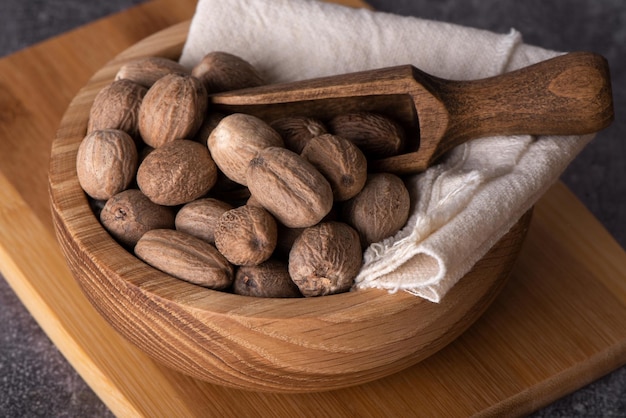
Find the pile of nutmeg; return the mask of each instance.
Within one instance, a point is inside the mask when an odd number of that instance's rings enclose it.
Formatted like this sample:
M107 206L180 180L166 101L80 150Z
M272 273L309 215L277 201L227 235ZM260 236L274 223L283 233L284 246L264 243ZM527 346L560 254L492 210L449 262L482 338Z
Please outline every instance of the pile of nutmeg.
M87 132L78 149L76 165L78 179L102 225L115 239L144 262L175 277L208 288L261 297L290 297L327 295L349 290L361 266L364 247L396 233L408 220L410 196L401 178L391 173L367 173L368 158L381 158L397 154L405 142L401 126L383 115L366 112L341 114L323 121L304 116L265 121L246 113L220 114L210 111L209 94L263 85L263 81L253 66L239 57L223 52L212 52L190 71L168 58L150 57L129 62L121 67L114 80L97 93L90 111Z

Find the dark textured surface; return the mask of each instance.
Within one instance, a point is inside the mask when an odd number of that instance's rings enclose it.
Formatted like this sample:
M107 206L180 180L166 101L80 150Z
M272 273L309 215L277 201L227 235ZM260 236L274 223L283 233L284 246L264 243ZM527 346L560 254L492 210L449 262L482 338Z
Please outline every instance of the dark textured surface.
M623 56L626 39L626 3L622 0L577 0L550 2L539 0L514 1L506 0L374 0L369 3L379 10L462 24L504 33L513 27L522 33L526 42L547 48L566 51L575 50L590 50L606 56L611 66L616 110L616 122L600 134L571 165L564 175L563 180L613 235L622 246L626 248L626 169L623 160L626 155L626 121L621 114L626 107L626 60ZM4 280L0 280L0 417L104 417L112 415L61 355L25 309ZM0 57L116 11L138 4L138 0L111 0L104 2L73 0L42 1L26 0L0 0ZM534 417L626 417L626 367L615 372L535 413Z

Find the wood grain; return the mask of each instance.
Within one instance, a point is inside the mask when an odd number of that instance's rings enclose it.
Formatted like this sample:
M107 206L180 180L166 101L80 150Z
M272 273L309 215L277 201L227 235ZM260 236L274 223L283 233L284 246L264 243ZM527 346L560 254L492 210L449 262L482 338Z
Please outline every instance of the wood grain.
M586 208L560 183L549 190L536 207L533 221L512 277L486 313L469 330L442 351L419 364L387 378L356 387L329 392L293 395L279 395L233 390L197 381L157 364L114 331L84 297L65 264L54 236L46 189L47 161L54 133L70 100L96 70L125 48L149 34L191 17L194 2L155 1L0 60L3 82L0 92L0 137L0 268L5 278L57 347L117 416L346 416L521 416L539 408L626 363L626 255ZM55 54L72 57L70 61L54 62ZM141 27L130 24L139 19ZM47 63L45 72L38 63Z
M602 56L588 52L576 52L563 55L514 71L485 79L468 81L445 80L426 73L410 65L378 69L296 82L275 84L212 95L209 100L221 112L237 112L253 114L270 122L286 115L311 117L325 121L339 114L367 111L385 114L401 123L409 132L418 132L403 154L374 162L371 166L375 170L404 174L424 171L450 149L471 139L495 135L580 135L596 132L607 127L613 120L614 116L608 63Z

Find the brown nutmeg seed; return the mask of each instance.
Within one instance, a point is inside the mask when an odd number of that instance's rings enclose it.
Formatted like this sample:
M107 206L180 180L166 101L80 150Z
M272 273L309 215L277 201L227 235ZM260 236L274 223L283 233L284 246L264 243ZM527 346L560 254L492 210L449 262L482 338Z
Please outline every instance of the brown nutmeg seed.
M148 231L153 229L174 228L175 213L171 208L155 204L139 190L135 189L129 189L115 195L106 202L100 213L100 220L105 229L118 241L122 244L131 248L135 246L140 237Z
M142 192L157 204L171 206L183 204L190 202L205 195L217 181L217 168L211 157L207 148L196 142L189 140L178 140L164 145L148 154L139 167L137 174L137 183Z
M219 251L233 264L242 266L259 264L269 259L275 249L277 241L277 224L271 214L261 207L244 205L240 207L227 211L220 217L215 232L215 244Z
M331 211L333 203L332 190L330 184L318 170L301 156L284 148L270 147L262 150L251 161L246 174L248 186L255 199L259 203L276 217L278 221L288 227L295 228L312 226L321 221Z
M367 178L367 161L364 155L356 145L347 139L331 134L324 134L311 139L303 149L301 155L318 169L330 183L335 201L345 201L357 195L363 187Z
M271 146L282 147L284 143L280 135L261 119L251 115L236 113L224 117L212 131L207 142L212 156L220 170L230 179L242 185L247 185L246 172L249 163L257 154L261 150Z
M205 287L218 290L225 289L231 285L234 277L234 269L228 262L217 250L214 246L200 239L176 230L162 229L157 229L146 232L137 243L134 250L136 255L145 262L153 267L182 280Z
M226 91L259 86L265 84L264 80L254 67L248 62L242 58L232 54L220 51L215 51L207 54L202 59L192 70L192 75L202 81L207 91L211 94Z
M233 292L240 295L271 298L281 298L302 297L301 293L289 275L287 263L273 259L271 259L258 265L252 266L242 266L237 270L233 284Z
M326 128L322 122L316 119L302 116L296 116L292 117L286 117L275 120L270 123L270 126L280 134L287 148L299 154L300 154L307 143L314 137L328 133Z
M202 83L194 77L177 73L173 73L165 76L156 81L145 95L139 110L139 131L145 143L153 147L157 148L175 140L193 137L202 124L208 105L208 95Z
M120 67L115 77L115 80L125 79L130 80L147 88L151 87L155 82L164 76L169 74L176 73L189 75L190 71L176 61L167 58L154 56L150 57L139 58L128 62Z
M110 129L92 131L80 143L76 159L76 167L78 180L83 190L94 199L105 200L126 189L134 179L138 163L138 153L133 139L125 131Z
M230 204L213 198L203 198L188 203L181 208L176 215L175 222L176 229L202 239L213 244L215 243L215 231L220 217L227 211L233 209Z
M363 190L354 198L346 202L342 211L343 219L358 231L364 246L380 241L393 235L403 227L408 219L410 207L410 199L408 191L401 178L391 173L376 173L369 176Z
M289 274L304 296L320 296L344 292L350 289L362 263L362 253L358 233L347 224L339 222L323 222L312 227L305 229L295 241L289 255Z
M398 123L387 117L376 113L364 112L355 112L336 116L330 120L329 127L332 133L345 138L351 141L361 149L366 156L378 159L396 155L401 151L404 146L405 140L405 133L402 127Z
M134 138L139 138L139 116L141 104L147 92L147 88L129 80L118 80L111 83L99 91L95 98L90 110L87 132L89 133L97 130L112 129L118 129L124 131Z

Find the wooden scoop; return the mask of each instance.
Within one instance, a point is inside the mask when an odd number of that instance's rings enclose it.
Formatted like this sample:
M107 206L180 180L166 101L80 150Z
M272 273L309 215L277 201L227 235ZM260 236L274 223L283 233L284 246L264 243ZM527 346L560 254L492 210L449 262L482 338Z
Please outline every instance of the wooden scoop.
M448 150L468 140L486 136L526 134L537 135L578 135L596 132L608 126L614 118L608 63L601 55L584 52L575 52L553 58L503 75L472 81L451 81L432 76L410 65L399 66L288 83L275 84L212 95L211 100L215 110L230 113L248 113L269 121L282 117L302 115L327 120L338 114L359 111L368 111L386 114L404 125L409 133L415 133L403 154L374 161L370 165L370 169L404 174L423 171Z

